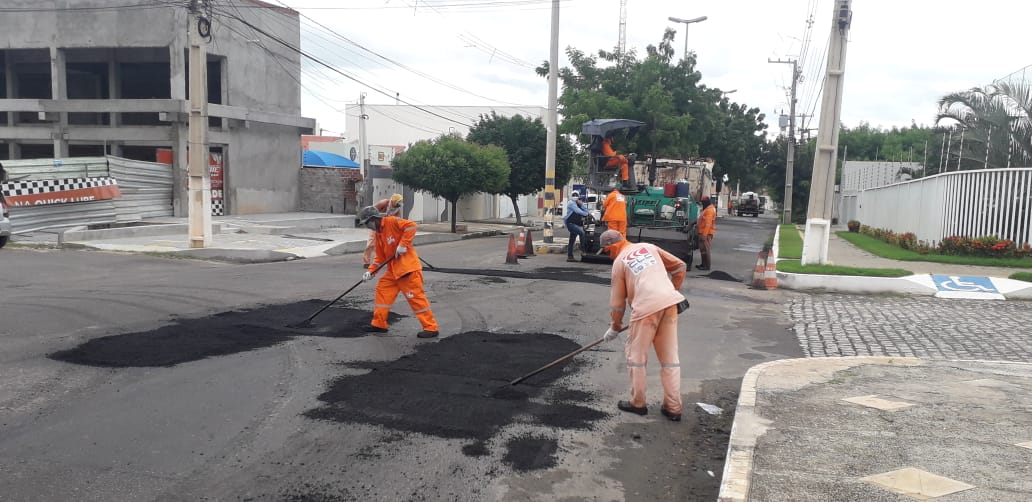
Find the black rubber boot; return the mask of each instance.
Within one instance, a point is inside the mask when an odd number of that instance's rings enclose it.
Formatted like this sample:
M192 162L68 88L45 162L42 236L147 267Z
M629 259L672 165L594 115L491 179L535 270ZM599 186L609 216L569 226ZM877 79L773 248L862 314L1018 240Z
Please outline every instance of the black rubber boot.
M425 339L437 337L440 333L437 331L431 331L423 330L418 333L416 337Z
M388 329L372 325L368 325L363 328L365 332L372 333L383 333L388 332Z
M633 406L629 401L619 401L617 405L618 409L627 412L634 413L640 415L647 415L648 411L647 407L641 407L641 408Z
M677 422L681 421L682 414L678 413L673 413L667 410L664 405L661 409L661 413L669 419L669 420Z

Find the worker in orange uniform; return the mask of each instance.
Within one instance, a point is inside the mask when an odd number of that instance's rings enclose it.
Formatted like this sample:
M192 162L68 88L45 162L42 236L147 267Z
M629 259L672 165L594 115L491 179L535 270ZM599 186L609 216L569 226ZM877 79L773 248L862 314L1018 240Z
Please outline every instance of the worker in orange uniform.
M614 189L605 198L603 204L603 212L601 220L606 223L608 229L618 230L626 239L627 225L627 219L626 198L619 190Z
M716 211L715 206L711 204L708 196L702 195L701 202L703 209L698 218L697 230L699 238L699 246L702 264L695 266L699 270L710 270L711 260L711 245L715 230Z
M629 163L626 157L617 153L612 147L612 138L604 138L602 145L602 154L607 157L612 157L607 162L606 167L620 167L620 174L621 184L626 186L629 178Z
M641 415L647 415L646 384L646 366L649 348L653 347L661 367L661 380L664 393L661 413L672 421L680 421L682 410L677 332L677 315L688 307L686 299L679 291L686 274L686 264L674 255L650 243L630 243L616 231L606 230L600 237L600 244L614 259L611 275L611 325L604 337L606 341L616 338L621 329L627 303L631 306L630 330L625 347L625 354L631 382L631 396L629 401L619 401L617 406L620 410Z
M382 264L386 264L386 271L377 284L375 294L375 303L371 324L364 329L368 332L387 332L390 308L399 292L403 294L416 317L422 325L422 330L416 335L420 338L433 338L438 336L439 329L423 289L422 265L412 243L417 229L417 223L399 217L385 215L372 205L362 209L359 216L360 223L375 232L375 256L367 271L363 275L364 282L370 280Z
M378 201L374 206L379 212L389 216L400 216L402 208L403 195L395 193L389 198ZM368 268L374 256L374 245L375 231L370 231L367 239L367 243L363 255L363 268Z

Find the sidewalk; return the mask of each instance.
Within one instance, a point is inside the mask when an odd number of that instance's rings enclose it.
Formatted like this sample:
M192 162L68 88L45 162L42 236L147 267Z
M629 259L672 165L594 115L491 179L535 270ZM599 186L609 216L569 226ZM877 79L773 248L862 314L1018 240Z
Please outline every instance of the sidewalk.
M366 245L369 230L355 227L354 215L294 212L288 213L212 217L212 238L209 246L198 249L190 247L187 218L156 218L137 224L105 229L88 229L81 227L16 235L12 240L16 244L89 249L138 253L150 253L238 263L255 263L291 260L362 252ZM415 239L416 244L445 242L512 232L520 227L513 222L501 220L490 222L460 222L456 233L451 233L451 223L420 224Z
M1018 502L1032 500L1032 363L964 361L933 361L894 357L844 357L778 360L755 366L746 374L736 410L719 498L720 502L877 501L926 500Z
M911 271L914 275L897 278L844 276L777 272L778 287L785 289L867 294L888 293L923 295L945 298L992 299L1032 299L1032 284L1006 278L1019 269L1000 267L985 267L928 262L891 260L873 255L838 237L834 232L843 228L834 229L829 239L828 256L829 264L863 268L900 269ZM775 243L779 240L776 233ZM774 252L777 257L776 243Z

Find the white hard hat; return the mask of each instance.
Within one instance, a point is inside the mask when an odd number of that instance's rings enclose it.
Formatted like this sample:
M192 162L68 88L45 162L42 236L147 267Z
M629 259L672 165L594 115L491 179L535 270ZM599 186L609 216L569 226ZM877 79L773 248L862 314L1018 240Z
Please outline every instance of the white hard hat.
M579 192L575 190L571 192L571 197L579 197Z

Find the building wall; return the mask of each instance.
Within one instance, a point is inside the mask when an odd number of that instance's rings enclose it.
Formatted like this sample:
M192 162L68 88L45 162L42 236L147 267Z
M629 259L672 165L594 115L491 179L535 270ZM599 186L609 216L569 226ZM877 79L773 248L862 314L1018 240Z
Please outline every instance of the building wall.
M355 183L360 178L360 174L357 169L321 168L302 168L301 173L301 192L307 195L300 200L299 210L303 211L342 214L355 214L357 205Z

